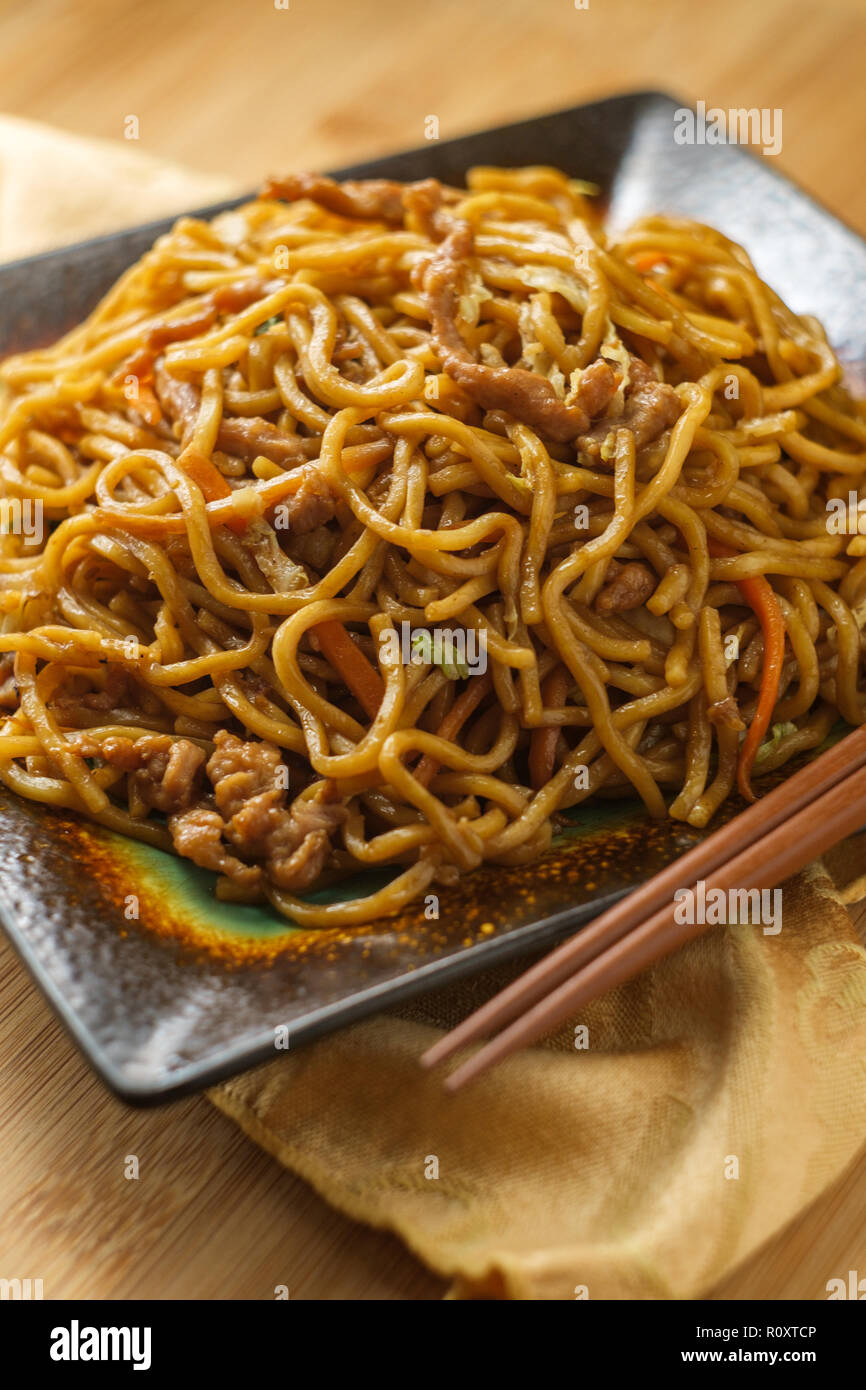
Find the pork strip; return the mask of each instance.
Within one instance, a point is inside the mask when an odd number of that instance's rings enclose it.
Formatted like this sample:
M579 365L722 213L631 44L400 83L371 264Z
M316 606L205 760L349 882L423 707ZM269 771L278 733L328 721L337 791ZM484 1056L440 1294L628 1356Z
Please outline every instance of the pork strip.
M403 185L388 179L350 180L341 183L322 175L302 172L268 179L262 190L260 197L291 202L304 198L310 199L329 211L348 218L381 220L388 223L401 224L403 220Z
M475 361L463 341L456 324L458 282L461 265L472 252L473 238L470 224L458 221L431 259L417 272L416 281L424 296L431 323L433 340L444 371L486 411L502 410L557 442L571 441L588 430L592 416L606 408L616 392L619 378L610 364L600 357L583 371L574 399L569 404L558 397L551 383L537 373L514 367L493 367Z
M616 572L600 591L595 600L595 609L600 615L630 611L643 605L652 594L657 586L657 579L653 571L646 565L640 562L629 562Z
M221 874L245 888L258 888L261 882L263 869L258 865L248 865L229 853L223 841L224 823L219 813L214 809L199 805L169 818L168 825L176 851L202 868Z
M602 446L611 432L624 427L633 432L636 450L653 442L680 417L681 407L677 394L669 384L660 381L651 367L633 354L629 366L629 381L625 394L624 408L618 415L600 420L577 440L579 449L594 459L600 458Z
M226 416L222 419L216 442L217 448L228 454L250 461L261 455L276 463L299 462L306 457L305 442L300 436L285 434L269 421L257 416L243 417ZM200 393L194 385L175 376L167 370L163 361L158 360L154 369L154 386L158 400L168 418L179 427L179 436L182 443L186 442L197 422L200 406Z

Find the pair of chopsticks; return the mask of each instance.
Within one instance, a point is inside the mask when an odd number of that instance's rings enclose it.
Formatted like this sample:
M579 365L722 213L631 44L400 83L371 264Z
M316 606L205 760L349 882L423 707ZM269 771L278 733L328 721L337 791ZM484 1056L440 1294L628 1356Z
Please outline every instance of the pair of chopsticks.
M630 979L656 961L709 929L705 923L676 922L674 892L704 882L707 896L712 889L771 889L866 823L866 725L852 733L612 907L468 1017L424 1054L421 1063L429 1069L466 1046L502 1030L443 1082L448 1090L455 1091L519 1048L552 1031L590 1001Z

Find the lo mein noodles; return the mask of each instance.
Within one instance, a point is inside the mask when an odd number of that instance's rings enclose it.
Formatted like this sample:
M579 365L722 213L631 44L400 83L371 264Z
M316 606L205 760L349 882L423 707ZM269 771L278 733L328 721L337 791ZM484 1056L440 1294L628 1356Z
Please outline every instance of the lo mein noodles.
M732 792L753 799L758 779L823 741L836 720L866 720L860 669L866 542L849 523L866 476L866 420L817 321L793 314L758 276L745 251L712 228L672 217L648 216L615 240L606 233L588 187L548 167L470 170L466 189L297 175L272 181L258 198L209 222L185 217L124 275L86 321L52 347L9 358L0 369L0 471L4 508L0 555L0 778L24 798L73 811L214 870L221 899L270 903L302 926L361 925L484 863L520 865L545 853L561 813L590 799L639 795L650 814L704 827ZM387 886L349 902L317 902L314 893L366 867L389 870Z

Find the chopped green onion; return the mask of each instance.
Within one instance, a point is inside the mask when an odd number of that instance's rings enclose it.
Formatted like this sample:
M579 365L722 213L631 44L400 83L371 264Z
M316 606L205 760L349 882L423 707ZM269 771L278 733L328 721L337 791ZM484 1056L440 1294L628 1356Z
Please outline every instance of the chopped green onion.
M266 320L255 329L254 336L258 336L264 333L281 322L281 315L276 315Z
M580 179L569 179L569 188L574 192L588 196L598 196L601 191L600 185L591 181Z
M760 745L756 755L756 763L766 758L772 753L783 738L798 731L795 723L789 721L773 724L771 731L771 737Z
M457 658L454 639L450 635L437 632L435 645L439 650L440 655L437 661L434 646L434 635L428 630L414 632L411 641L411 648L413 655L418 657L424 664L438 664L444 675L451 680L468 679L470 673L467 663Z
M432 636L428 630L416 631L412 636L410 646L413 657L418 657L419 663L432 664Z

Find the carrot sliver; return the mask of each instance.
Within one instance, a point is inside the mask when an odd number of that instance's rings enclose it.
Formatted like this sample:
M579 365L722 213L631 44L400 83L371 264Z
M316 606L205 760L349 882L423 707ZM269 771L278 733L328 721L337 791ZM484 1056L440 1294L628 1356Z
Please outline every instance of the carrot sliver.
M668 256L658 252L648 251L638 253L630 259L630 265L641 274L649 273L656 265L671 265Z
M751 774L759 748L769 727L778 696L784 660L786 630L783 614L773 589L766 577L762 575L734 581L760 622L764 643L763 663L758 701L755 713L739 752L737 770L737 786L746 800L753 802L756 798L751 786ZM731 548L712 538L707 538L710 553L719 557L729 557L737 553Z
M755 800L750 781L751 773L760 745L769 727L778 695L784 659L785 641L785 627L784 618L772 587L764 576L756 576L739 582L739 587L760 621L764 639L764 653L761 683L756 711L740 750L737 774L738 789L747 800Z
M207 503L231 499L232 491L227 481L209 458L191 448L187 448L179 457L177 461L178 466L200 489ZM237 534L242 534L246 529L246 518L230 515L225 517L220 517L220 521Z
M436 731L438 737L448 740L453 740L467 720L476 709L490 689L492 679L488 674L480 678L476 677L455 701ZM424 787L428 787L441 764L432 755L424 754L414 771L414 776Z
M153 427L159 424L162 419L163 415L158 399L149 385L142 383L138 389L138 397L134 404L147 425Z
M370 719L374 719L378 713L385 691L382 678L363 652L352 639L346 627L337 620L328 620L318 624L312 629L317 637L322 653L355 697Z
M286 497L291 496L302 486L306 468L315 465L316 460L310 460L304 465L299 465L288 473L273 477L265 484L256 489L261 495L264 511L275 506ZM361 472L382 462L394 448L391 442L384 440L375 440L343 449L342 466L346 472ZM208 501L208 521L211 526L237 524L239 519L234 515L231 505L231 490ZM286 486L287 478L294 486Z
M538 791L549 781L553 774L556 750L561 730L559 726L550 726L534 729L530 741L529 766L531 786ZM570 682L570 675L564 665L558 664L547 676L542 687L542 702L545 707L560 708L564 705Z

